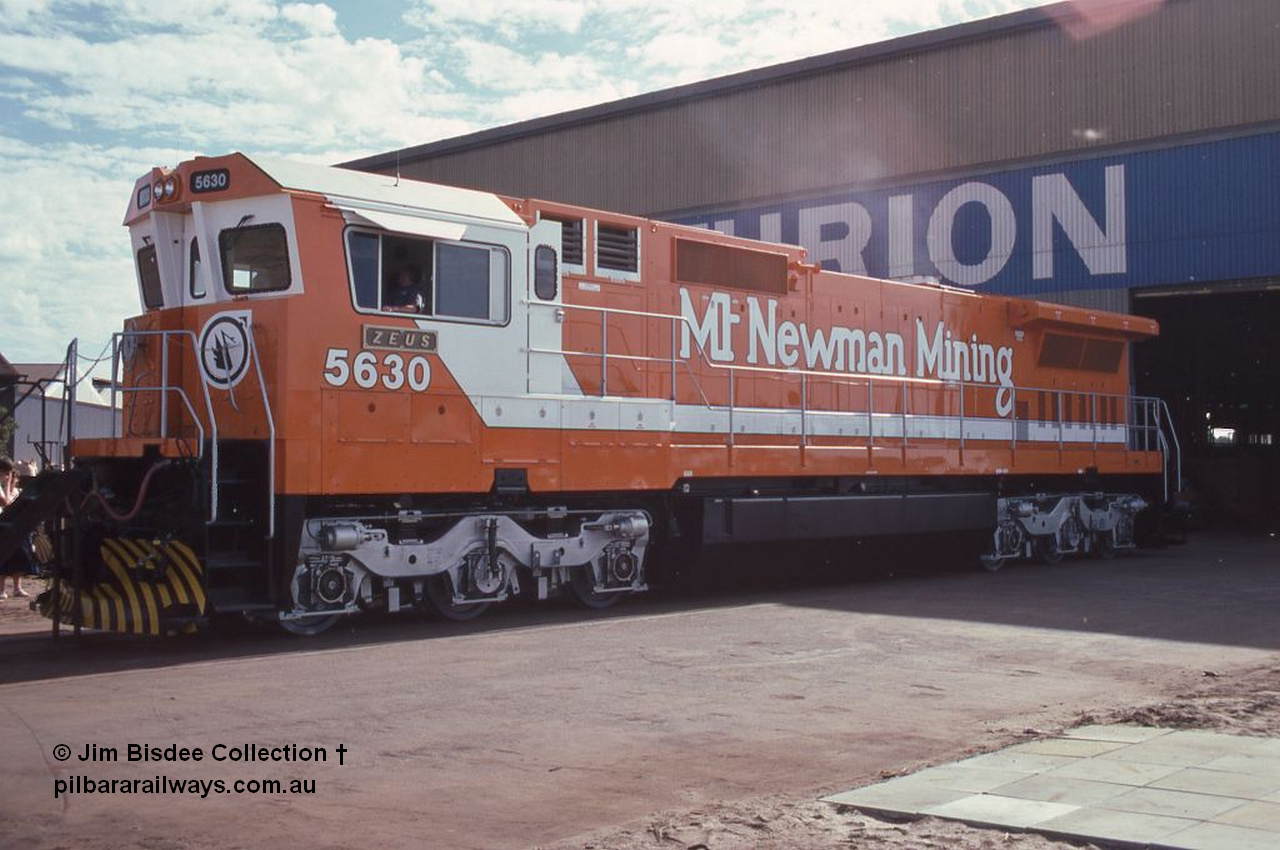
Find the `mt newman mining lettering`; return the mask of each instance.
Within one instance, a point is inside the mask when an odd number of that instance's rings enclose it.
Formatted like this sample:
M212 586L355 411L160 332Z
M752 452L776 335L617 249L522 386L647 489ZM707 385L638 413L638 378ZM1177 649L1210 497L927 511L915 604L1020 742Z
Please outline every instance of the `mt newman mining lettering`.
M777 321L778 301L768 298L763 309L758 298L747 295L747 364L901 377L909 377L905 338L899 333L838 326L810 330L806 322ZM966 340L938 321L931 331L918 317L915 324L914 377L1013 387L1013 348L984 342L975 332ZM729 293L716 292L707 297L705 310L700 317L687 288L680 289L682 324L680 357L689 359L694 342L713 362L736 363L733 327L742 321L742 316L734 313ZM997 401L997 414L1007 416L1012 410L1012 394L1002 390Z

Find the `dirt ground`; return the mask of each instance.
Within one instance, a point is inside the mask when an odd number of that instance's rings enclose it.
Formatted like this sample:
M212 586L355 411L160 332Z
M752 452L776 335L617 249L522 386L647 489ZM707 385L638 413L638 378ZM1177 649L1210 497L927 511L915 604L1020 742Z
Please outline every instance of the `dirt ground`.
M46 586L43 580L32 578L23 578L22 589L30 594L29 598L19 598L12 595L13 588L7 577L3 589L10 594L8 599L0 600L0 633L21 630L27 628L44 628L50 623L38 614L30 609L29 604Z
M759 847L774 850L808 850L819 848L966 850L1092 848L1098 845L1052 840L1036 834L974 828L929 817L896 823L862 813L851 807L826 804L809 799L772 797L704 807L689 811L663 813L641 823L547 846L539 850L745 850ZM1026 729L1018 739L1027 740L1085 724L1126 724L1221 731L1229 734L1280 737L1280 666L1267 666L1231 676L1205 670L1202 682L1165 700L1080 714L1074 721L1057 729Z
M297 641L261 627L161 641L87 633L82 640L49 641L47 623L14 598L0 603L0 847L180 850L306 846L321 850L377 845L388 850L702 850L857 848L1059 848L1085 846L928 819L896 823L818 802L820 797L1088 723L1138 723L1280 737L1280 569L1280 539L1257 536L1211 537L1114 561L1077 560L1058 567L1013 566L998 573L939 567L907 572L897 560L871 575L787 584L741 581L707 591L659 592L606 612L584 613L562 605L518 606L467 625L407 616L361 618L317 638ZM346 746L346 765L88 764L55 762L54 745L120 747L134 742L191 746L246 743ZM320 783L313 795L53 795L55 781L75 775L141 780L159 772L182 779L308 778Z

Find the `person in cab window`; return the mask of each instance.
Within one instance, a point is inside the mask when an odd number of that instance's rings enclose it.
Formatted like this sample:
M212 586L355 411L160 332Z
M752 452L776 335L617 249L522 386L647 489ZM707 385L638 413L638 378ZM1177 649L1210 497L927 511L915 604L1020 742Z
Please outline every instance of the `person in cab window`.
M383 309L388 311L421 313L425 312L426 305L421 283L422 277L421 270L413 264L406 264L400 268L390 286L384 294Z

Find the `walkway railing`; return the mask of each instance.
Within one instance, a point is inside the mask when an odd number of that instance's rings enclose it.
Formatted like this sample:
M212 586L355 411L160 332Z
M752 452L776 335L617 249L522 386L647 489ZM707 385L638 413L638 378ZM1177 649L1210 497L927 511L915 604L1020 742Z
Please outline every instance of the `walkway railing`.
M208 423L210 494L209 524L217 521L220 507L220 439L218 418L211 394L212 383L202 366L198 339L192 330L128 330L114 333L112 339L111 405L115 408L117 395L139 398L150 393L160 401L157 433L145 435L177 440L179 445L186 445L188 455L197 460L204 459L206 430L204 422ZM268 505L268 537L274 537L275 523L274 479L275 474L276 428L252 328L245 327L249 350L246 355L253 361L261 401L268 427L267 501ZM133 385L125 385L120 378L122 351L129 351L128 359L137 358L136 353L147 339L159 339L160 359L158 380L144 383L151 373L135 374ZM196 372L203 405L203 420L182 382L171 380L171 349L176 342L180 356L191 355L192 368L180 370L182 375ZM191 448L189 435L170 432L175 418L170 414L171 399L180 402L196 432L196 446ZM125 435L133 436L138 404L124 405L128 419L120 426ZM233 409L239 410L228 372L226 389ZM113 426L113 437L120 437Z
M599 363L599 398L609 397L609 364L660 364L670 377L668 400L679 404L678 375L686 375L697 396L688 403L728 415L727 445L734 447L737 421L744 414L767 413L799 415L799 447L813 446L815 416L846 415L866 424L865 442L848 447L867 449L869 457L878 448L908 449L912 422L939 418L939 413L911 412L913 389L936 389L929 400L956 414L941 417L958 420L957 441L962 454L969 439L991 441L991 436L970 436L979 421L989 426L994 418L975 414L980 393L993 393L992 407L1007 407L1005 438L1014 452L1021 442L1056 443L1060 451L1069 445L1089 444L1095 453L1102 441L1102 429L1124 427L1125 451L1159 452L1164 460L1164 494L1168 499L1171 465L1176 489L1181 489L1181 451L1165 402L1159 398L984 382L719 363L712 360L697 339L692 322L685 316L585 305L527 301L529 307L556 310L560 321L569 310L600 315L600 352L529 347L529 355L577 358ZM662 321L669 326L670 357L644 356L609 352L609 318ZM742 376L759 376L799 382L799 406L767 407L742 405L738 388ZM860 409L825 409L812 406L811 391L816 383L865 389L865 406ZM699 378L694 359L705 371L722 373L727 381L727 404L712 403ZM1052 418L1018 417L1019 398L1032 398L1052 399ZM897 410L876 411L877 391L887 387L899 388ZM1069 399L1087 398L1088 414L1077 419L1065 415ZM681 333L688 334L690 357L679 356ZM1030 436L1033 425L1041 432L1035 440ZM1047 426L1049 439L1042 438Z

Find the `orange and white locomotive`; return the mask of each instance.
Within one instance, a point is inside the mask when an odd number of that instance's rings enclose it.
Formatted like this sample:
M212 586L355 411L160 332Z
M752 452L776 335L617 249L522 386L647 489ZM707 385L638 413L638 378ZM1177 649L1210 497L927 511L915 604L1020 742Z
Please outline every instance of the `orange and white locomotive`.
M123 425L114 438L76 440L72 451L82 482L69 500L83 575L45 595L45 610L99 628L152 633L188 627L213 613L241 612L312 633L357 610L429 606L452 618L468 618L515 594L568 594L593 607L645 588L657 559L678 546L983 530L993 539L987 565L1018 557L1132 547L1135 514L1168 487L1162 405L1129 395L1128 342L1156 334L1156 323L1142 318L823 271L803 251L630 216L235 153L155 170L138 181L127 213L144 311L115 336L115 391L123 396Z

